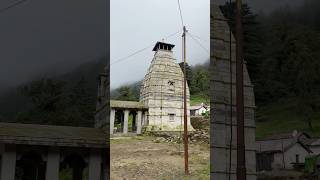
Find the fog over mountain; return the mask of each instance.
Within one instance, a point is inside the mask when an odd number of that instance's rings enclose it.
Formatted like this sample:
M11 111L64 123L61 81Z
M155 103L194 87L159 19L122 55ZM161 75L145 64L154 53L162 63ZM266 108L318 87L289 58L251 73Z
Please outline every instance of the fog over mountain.
M83 62L94 60L108 53L109 49L106 49L106 38L109 31L107 24L108 14L106 9L108 1L100 0L93 0L89 1L85 0L57 0L53 1L49 0L44 0L38 1L32 0L28 0L23 3L0 14L0 93L5 89L21 84L41 75L61 74L73 69ZM305 0L246 0L256 13L262 11L267 13L277 8L287 6L297 7ZM0 0L0 10L12 4L15 1L9 0ZM214 0L216 4L220 0ZM224 0L219 3L226 1Z
M280 8L287 7L294 8L299 6L305 1L309 1L307 0L243 0L243 3L248 3L251 8L252 6L252 8L254 12L258 12L269 13L275 10ZM229 3L229 0L211 0L211 3L222 4L223 4L228 1Z
M57 0L53 1L49 0L43 0L39 1L31 0L27 0L22 3L14 7L0 13L0 90L8 87L12 87L30 80L41 75L51 75L60 74L66 71L70 71L82 63L94 60L104 55L109 50L106 48L107 40L106 40L109 30L107 23L107 1L95 0L88 1L84 0ZM0 0L0 9L10 6L16 1L10 0Z

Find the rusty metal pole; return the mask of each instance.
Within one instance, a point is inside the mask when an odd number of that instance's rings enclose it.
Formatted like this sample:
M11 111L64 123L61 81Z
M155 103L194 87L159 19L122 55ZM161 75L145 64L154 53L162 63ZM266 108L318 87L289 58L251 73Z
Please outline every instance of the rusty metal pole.
M183 28L183 36L182 34L183 42L183 50L184 70L184 96L183 94L184 98L184 149L185 169L185 174L187 175L189 174L188 165L188 139L187 122L187 100L186 95L187 97L186 90L187 83L186 76L187 72L186 71L186 33L187 31L185 25Z
M244 122L244 105L243 82L243 41L242 18L242 0L237 0L236 5L237 9L236 10L236 101L237 123L237 180L246 180L246 173L245 152L245 145Z

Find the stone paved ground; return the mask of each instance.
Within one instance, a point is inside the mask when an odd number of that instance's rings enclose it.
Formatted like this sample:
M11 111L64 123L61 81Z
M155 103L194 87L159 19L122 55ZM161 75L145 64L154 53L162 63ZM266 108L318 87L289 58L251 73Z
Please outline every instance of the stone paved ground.
M195 145L195 144L190 145L190 156L189 160L190 166L190 177L184 177L184 163L183 154L179 154L179 144L162 142L158 143L154 142L155 137L137 136L139 137L116 137L111 140L111 180L171 180L188 179L203 180L210 179L209 174L210 170L209 165L209 160L210 154L209 145L199 144ZM184 147L181 144L181 149Z

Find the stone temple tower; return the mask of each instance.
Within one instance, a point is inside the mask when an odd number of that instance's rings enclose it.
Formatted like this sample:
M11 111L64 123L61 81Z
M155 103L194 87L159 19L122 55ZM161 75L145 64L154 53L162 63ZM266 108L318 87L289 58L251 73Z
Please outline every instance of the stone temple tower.
M174 45L166 43L161 42L157 42L153 49L155 52L153 59L146 75L142 83L140 94L140 100L148 109L147 123L145 126L147 127L146 131L178 131L183 130L183 117L184 113L183 108L183 73L177 61L174 57L172 49L173 49ZM187 87L187 94L188 130L194 130L190 123L190 113L189 109L190 99L190 95L188 85Z

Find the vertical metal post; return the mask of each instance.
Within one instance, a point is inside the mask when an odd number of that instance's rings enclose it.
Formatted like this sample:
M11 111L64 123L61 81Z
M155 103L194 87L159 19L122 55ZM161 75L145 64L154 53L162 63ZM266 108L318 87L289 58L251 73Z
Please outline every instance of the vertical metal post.
M245 146L244 123L244 105L243 82L243 41L242 18L242 0L237 0L236 21L236 100L237 122L237 180L246 180L246 174L245 153Z
M186 33L187 31L185 25L183 28L183 36L182 34L183 42L183 51L184 69L184 104L184 147L185 169L185 174L187 175L189 174L188 165L188 139L187 122L187 100L186 95L187 97L186 90L186 85L187 87L186 78L186 73L187 75L186 68Z

